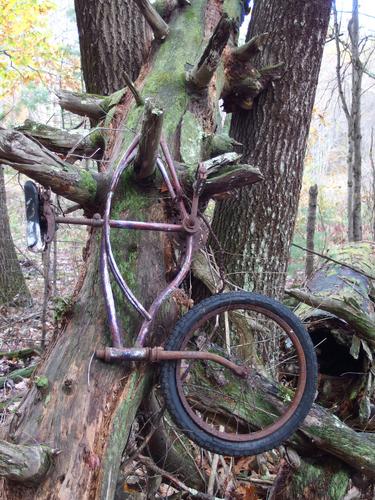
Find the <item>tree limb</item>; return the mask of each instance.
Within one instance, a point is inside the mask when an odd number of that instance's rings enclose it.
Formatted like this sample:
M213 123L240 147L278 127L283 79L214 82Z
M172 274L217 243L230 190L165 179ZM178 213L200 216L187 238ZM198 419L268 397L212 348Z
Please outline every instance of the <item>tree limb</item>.
M80 116L84 116L94 120L98 121L105 116L106 112L104 108L105 97L91 94L73 92L64 90L60 90L55 93L59 99L58 103L62 109L69 111Z
M296 289L288 289L290 290L285 290L287 294L311 306L331 313L346 321L356 332L358 336L366 340L375 346L375 321L366 313L359 308L354 301L347 297L344 296L341 300L337 298L314 295L308 292Z
M240 61L244 62L248 60L256 54L257 52L261 51L268 37L269 33L265 33L254 36L245 44L239 47L232 49L231 54Z
M49 150L59 153L67 154L70 150L74 149L76 156L89 156L97 159L104 143L100 133L95 130L91 133L85 135L75 132L64 130L35 122L31 120L26 120L24 124L14 129L23 133L28 137L34 138Z
M0 162L9 165L18 171L28 176L45 187L49 187L56 193L79 204L84 207L88 207L92 205L95 199L98 185L97 184L100 179L100 174L90 172L71 164L62 161L58 157L23 134L17 131L7 130L0 130Z
M162 41L168 36L169 32L169 28L167 24L148 0L134 0L153 31L155 38Z
M220 63L222 54L226 46L233 27L233 21L225 14L224 14L217 25L201 57L197 63L187 76L187 80L190 87L197 90L207 88Z
M42 445L35 445L31 446L19 445L0 440L0 476L26 485L38 485L43 478L48 474L52 461L53 451L47 447Z

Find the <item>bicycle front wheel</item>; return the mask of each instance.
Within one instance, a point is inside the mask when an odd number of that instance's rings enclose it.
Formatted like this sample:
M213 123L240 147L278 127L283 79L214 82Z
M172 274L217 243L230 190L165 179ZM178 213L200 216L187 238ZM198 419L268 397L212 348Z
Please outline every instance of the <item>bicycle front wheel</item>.
M200 446L219 454L236 456L253 455L278 446L294 432L306 416L313 402L316 389L317 368L315 352L310 338L300 320L280 303L258 294L245 292L231 292L210 297L191 309L176 325L166 345L166 350L181 351L206 351L217 354L245 368L246 376L241 378L231 370L213 361L189 359L163 362L161 370L161 385L169 413L179 428Z

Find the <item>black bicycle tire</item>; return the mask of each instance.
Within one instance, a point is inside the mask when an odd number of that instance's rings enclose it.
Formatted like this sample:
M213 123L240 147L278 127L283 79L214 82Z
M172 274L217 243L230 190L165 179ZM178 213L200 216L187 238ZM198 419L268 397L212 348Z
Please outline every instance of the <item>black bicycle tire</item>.
M179 350L184 341L185 336L190 332L202 316L228 304L234 303L259 306L277 315L293 329L303 350L306 361L306 385L300 401L295 411L283 426L268 436L258 439L243 442L229 441L213 435L198 427L188 414L182 404L178 393L176 377L176 361L166 361L161 364L161 386L167 409L174 422L190 439L203 448L222 455L238 456L255 455L277 447L296 431L307 415L313 403L315 397L317 380L317 362L313 344L301 321L285 306L270 298L250 292L229 292L212 296L195 306L179 320L165 346L165 350Z

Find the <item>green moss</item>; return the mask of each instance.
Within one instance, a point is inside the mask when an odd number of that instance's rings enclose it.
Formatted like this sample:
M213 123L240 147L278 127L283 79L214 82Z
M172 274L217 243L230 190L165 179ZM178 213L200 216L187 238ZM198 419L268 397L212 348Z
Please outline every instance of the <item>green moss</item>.
M48 389L49 383L48 378L45 376L38 376L37 378L36 376L35 383L36 387L40 390L44 390Z
M328 490L328 497L333 500L340 500L344 497L349 485L349 479L347 471L338 471L332 478Z
M82 169L80 172L81 182L82 187L86 189L90 194L93 199L95 198L97 190L97 183L92 174L88 171Z
M186 111L183 117L181 126L180 145L180 151L183 162L188 165L197 165L201 157L201 147L203 135L203 130L198 120L190 111Z

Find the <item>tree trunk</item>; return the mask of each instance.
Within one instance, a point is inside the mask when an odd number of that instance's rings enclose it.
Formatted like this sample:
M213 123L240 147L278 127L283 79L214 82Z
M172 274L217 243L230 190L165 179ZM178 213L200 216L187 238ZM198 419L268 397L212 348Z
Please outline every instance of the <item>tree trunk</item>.
M81 51L81 63L87 92L95 94L107 95L126 86L126 80L123 73L126 72L132 80L136 79L150 49L151 31L139 10L134 0L105 0L99 2L95 0L75 0L75 5Z
M361 129L361 104L362 82L363 71L359 53L359 31L358 8L358 0L353 0L352 9L352 17L348 27L351 42L352 76L352 96L351 109L353 144L353 220L353 241L362 241L361 193L362 173L361 142L362 142Z
M315 183L315 185L310 187L309 192L309 198L308 211L306 233L306 249L314 251L314 242L316 219L317 201L318 191L318 187ZM311 252L307 252L306 256L305 269L305 274L306 278L309 278L313 272L314 268L314 254Z
M6 197L3 167L0 166L0 232L1 236L0 243L0 305L7 304L14 301L19 305L27 305L31 303L31 297L26 284L17 256L14 246L10 228L6 202Z
M300 2L263 0L256 3L252 15L247 39L264 32L270 33L263 60L263 65L270 65L277 61L284 61L285 67L281 79L255 100L251 112L238 111L233 114L230 134L244 146L243 152L246 162L259 167L265 179L263 183L249 189L244 189L232 199L218 203L214 213L213 227L225 250L225 265L230 279L240 286L277 297L281 295L284 287L291 240L294 228L301 185L305 150L316 86L330 13L331 0L316 0L308 2Z

